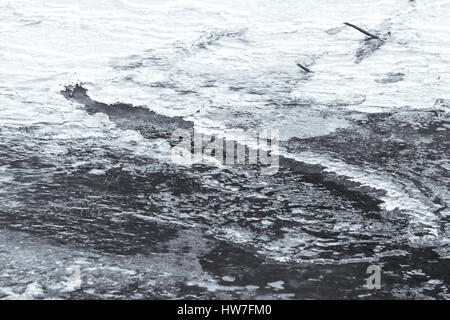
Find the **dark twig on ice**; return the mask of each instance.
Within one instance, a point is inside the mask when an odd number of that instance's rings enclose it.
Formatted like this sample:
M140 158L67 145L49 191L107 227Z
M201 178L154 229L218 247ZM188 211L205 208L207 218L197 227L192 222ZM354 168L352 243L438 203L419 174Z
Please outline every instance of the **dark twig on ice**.
M312 71L308 68L299 63L297 63L297 66L304 70L304 71L308 73L312 73L314 71Z
M377 36L372 34L367 31L364 30L357 26L350 23L344 22L344 24L353 28L372 38L379 39L377 40L383 41L382 39Z

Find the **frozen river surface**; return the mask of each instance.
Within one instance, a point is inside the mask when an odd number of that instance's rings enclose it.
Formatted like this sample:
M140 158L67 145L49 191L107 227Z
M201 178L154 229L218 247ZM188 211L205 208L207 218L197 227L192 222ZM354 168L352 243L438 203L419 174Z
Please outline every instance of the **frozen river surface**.
M0 11L0 298L157 298L389 298L450 299L450 116L450 1L330 1L322 0L272 1L153 1L125 0L73 1L1 0ZM169 136L179 124L203 132L273 128L280 130L280 168L276 175L263 176L256 166L177 165L171 161ZM366 289L367 267L374 264L382 269L381 291ZM343 22L355 24L383 39L369 39ZM76 83L89 91L75 90ZM314 72L305 72L298 63Z

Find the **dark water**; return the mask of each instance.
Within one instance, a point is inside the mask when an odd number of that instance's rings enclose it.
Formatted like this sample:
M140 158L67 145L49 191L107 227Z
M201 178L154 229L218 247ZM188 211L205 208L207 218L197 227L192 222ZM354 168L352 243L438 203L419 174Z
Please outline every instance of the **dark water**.
M414 183L433 205L433 218L423 220L404 210L387 211L380 208L383 191L361 185L326 171L319 165L308 164L282 157L279 172L272 176L262 176L256 166L230 166L222 169L200 164L187 169L149 157L132 155L122 149L104 145L102 140L78 139L76 144L68 147L64 157L30 156L33 144L38 148L44 143L32 128L2 130L2 167L6 167L10 179L3 183L4 200L0 217L1 224L8 229L26 232L54 242L56 246L73 246L89 259L90 252L114 260L137 255L160 255L172 260L179 255L189 255L204 276L185 274L180 280L175 275L170 287L137 281L136 288L101 289L112 281L108 278L95 280L95 293L90 293L89 286L61 296L79 298L102 297L108 293L114 298L137 297L156 298L160 297L343 298L445 298L447 294L449 261L446 256L448 229L444 194L438 192L446 187L447 171L439 165L443 155L448 157L448 132L437 128L449 123L447 116L426 111L375 114L330 136L307 139L291 139L286 145L287 150L294 148L332 154L350 164L384 170ZM366 268L373 263L383 269L383 289L376 291L365 289ZM109 106L118 117L111 117L120 127L136 117L128 105ZM178 273L188 266L169 261L166 272ZM154 125L171 127L178 119L164 118ZM134 264L121 262L127 269L136 270ZM90 278L93 271L82 271L82 277ZM86 158L99 160L98 166L93 161L84 164ZM106 171L100 162L107 162L109 167ZM23 140L28 142L27 150L23 149ZM101 264L92 269L97 271L102 268ZM118 113L115 107L126 111ZM145 121L151 126L153 119Z

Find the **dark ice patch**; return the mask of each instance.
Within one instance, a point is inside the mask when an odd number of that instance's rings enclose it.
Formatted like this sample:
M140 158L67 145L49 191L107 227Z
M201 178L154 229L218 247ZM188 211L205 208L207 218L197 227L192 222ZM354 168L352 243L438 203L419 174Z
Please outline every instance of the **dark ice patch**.
M389 72L391 73L387 73L383 78L374 80L379 83L385 84L389 83L393 83L401 81L404 79L405 74L401 73L395 73Z
M88 114L102 113L106 114L112 122L116 123L119 128L125 130L136 130L140 132L142 136L148 139L153 138L164 138L169 139L176 129L189 129L193 128L193 122L184 120L183 118L178 116L172 117L161 115L143 106L134 106L131 104L120 103L108 104L92 100L87 94L87 90L78 84L74 86L68 86L60 93L68 99L74 100L84 105Z

